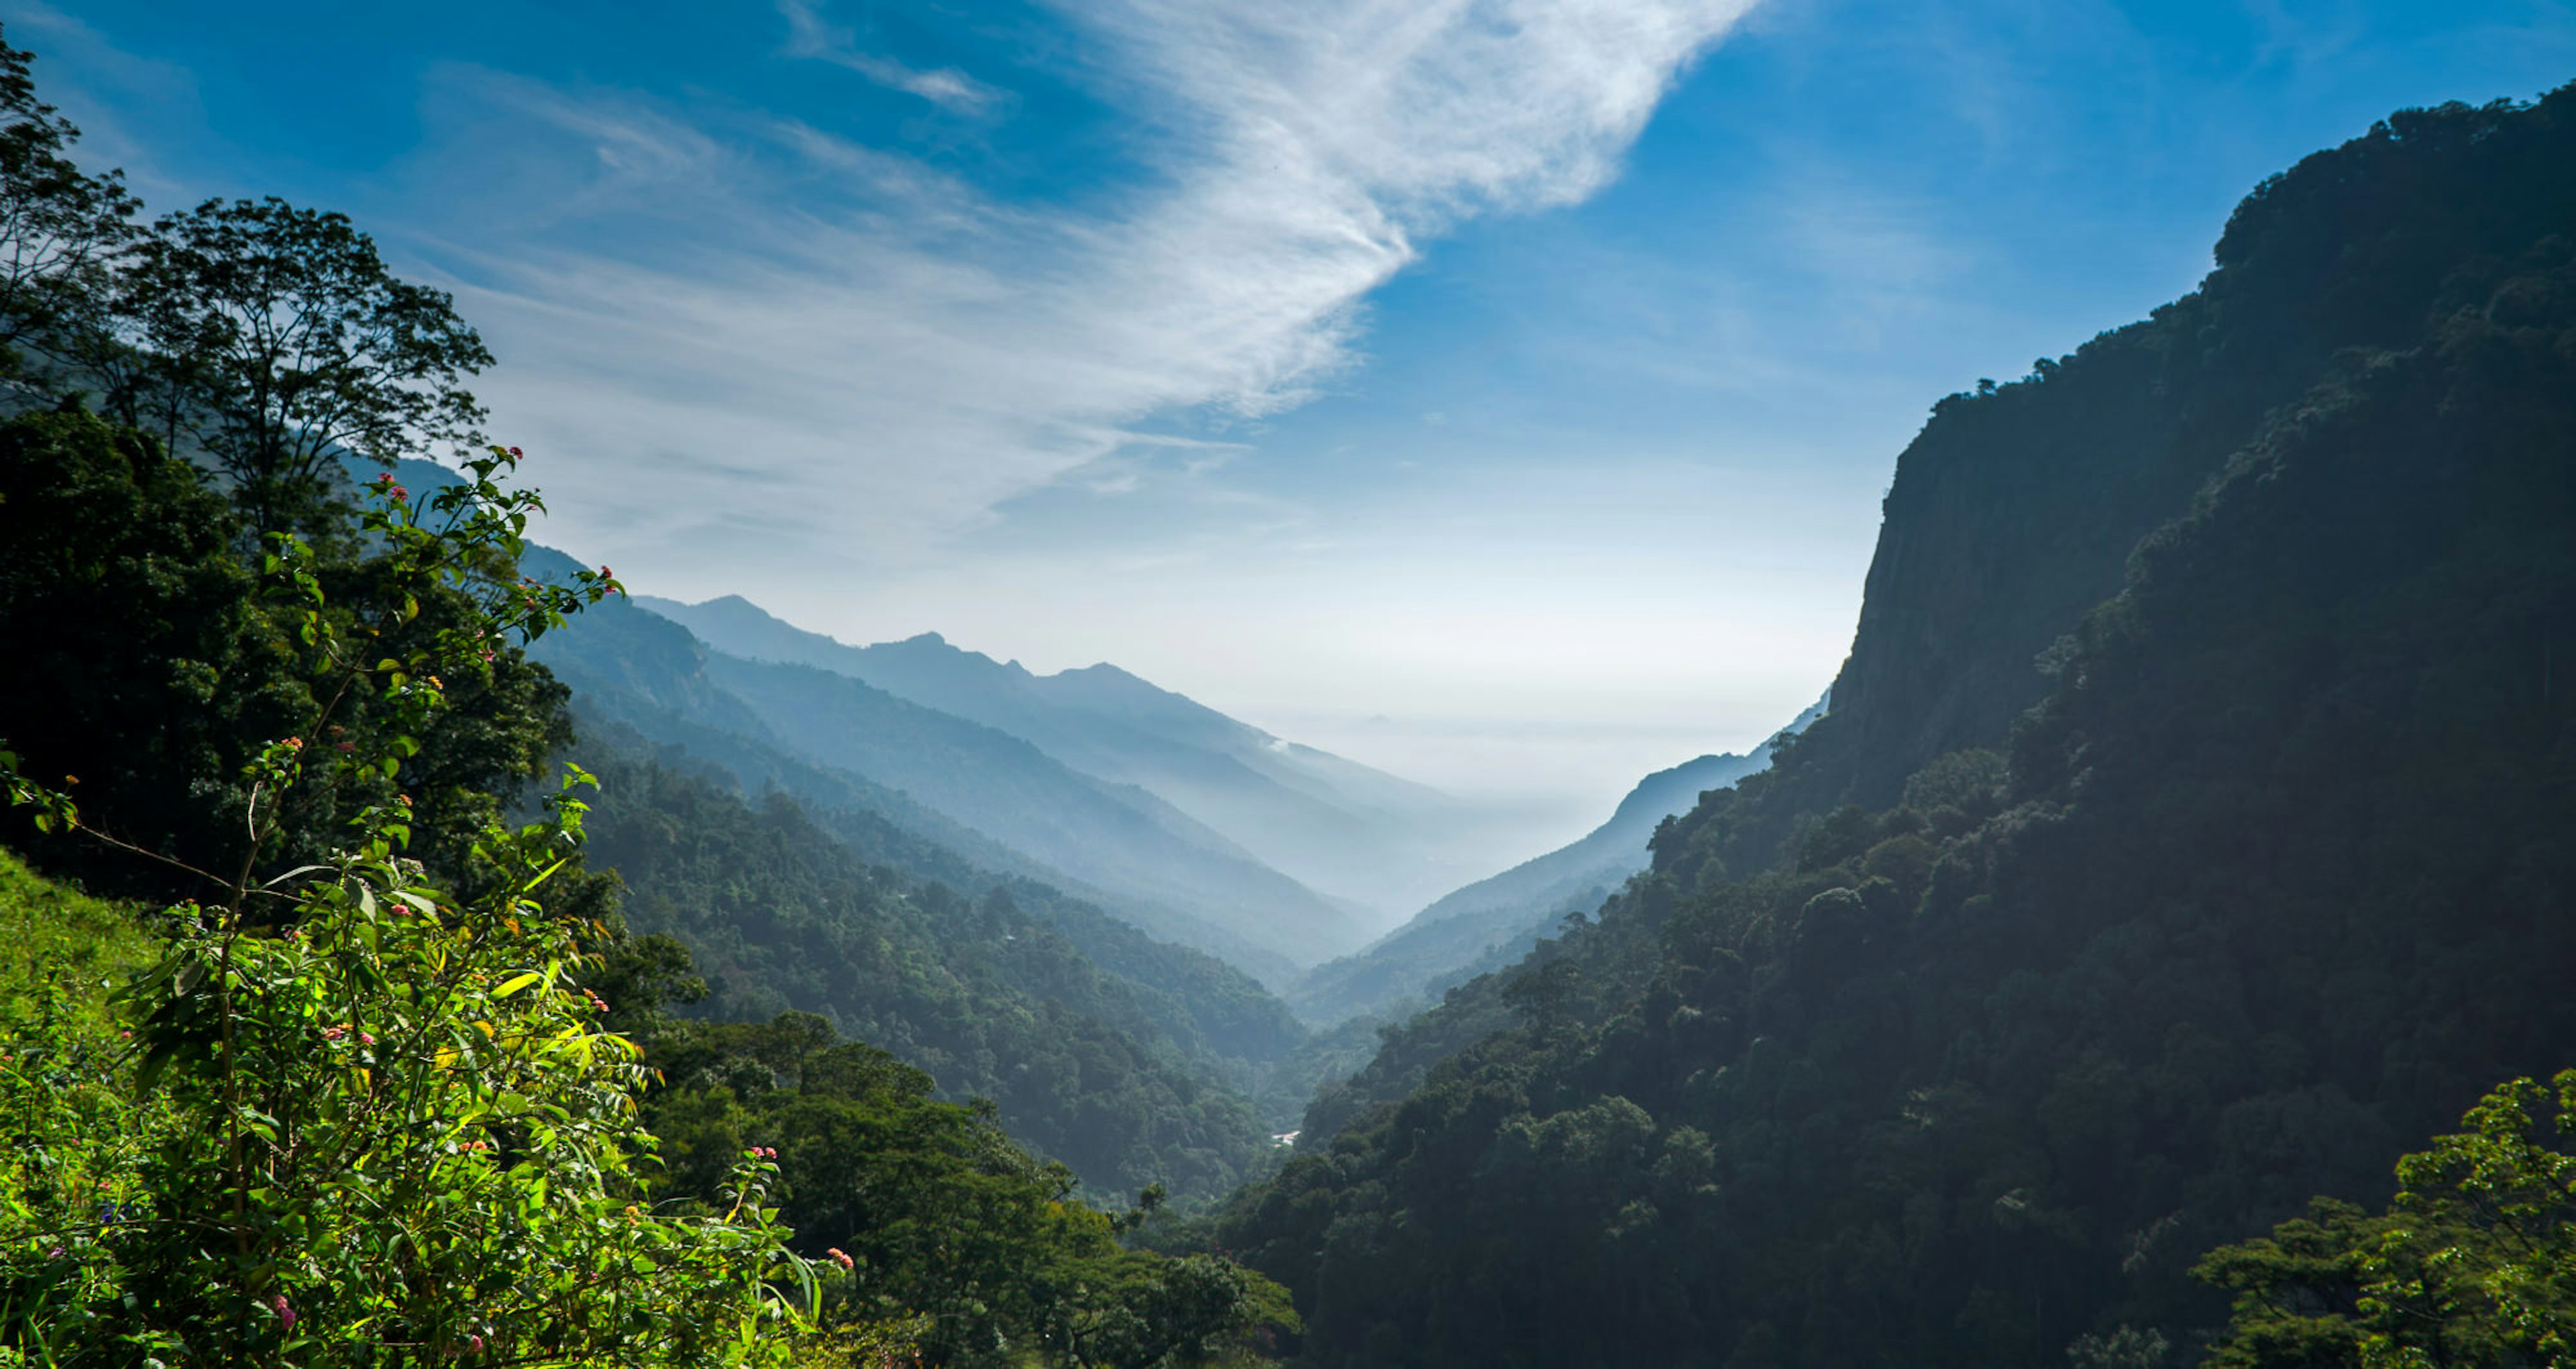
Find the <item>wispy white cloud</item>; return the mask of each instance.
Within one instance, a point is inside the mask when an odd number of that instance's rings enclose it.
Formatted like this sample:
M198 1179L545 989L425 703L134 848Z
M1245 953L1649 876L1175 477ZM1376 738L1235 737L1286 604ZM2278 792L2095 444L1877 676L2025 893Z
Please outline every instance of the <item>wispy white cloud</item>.
M826 22L819 7L808 0L779 0L778 10L790 25L787 55L825 61L846 68L879 85L902 91L961 112L979 112L997 103L1003 93L953 68L917 69L892 58L860 47L852 30Z
M465 294L505 359L486 387L512 439L564 454L587 488L572 532L603 553L649 551L657 561L801 555L845 568L918 559L1014 498L1069 477L1111 494L1143 480L1138 424L1179 415L1206 437L1302 401L1353 359L1369 296L1462 217L1575 203L1604 184L1672 81L1752 0L1328 0L1290 7L1257 0L1101 0L1068 16L1107 54L1109 98L1182 135L1157 143L1151 183L1103 209L1043 210L998 202L897 155L766 116L702 115L694 131L671 109L634 96L556 91L491 76L451 97L516 121L517 146L556 145L563 201L616 194L689 229L685 245L656 253L598 250L586 235L484 245ZM818 54L850 50L808 10L788 0L793 42Z

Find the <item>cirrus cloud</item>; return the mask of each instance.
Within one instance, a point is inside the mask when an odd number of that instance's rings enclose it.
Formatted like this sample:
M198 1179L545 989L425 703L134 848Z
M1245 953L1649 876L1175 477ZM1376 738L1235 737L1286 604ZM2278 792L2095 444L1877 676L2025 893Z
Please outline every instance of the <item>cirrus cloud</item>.
M563 90L483 70L449 70L429 103L481 131L455 150L484 176L579 208L512 238L483 221L448 236L467 305L505 358L485 387L502 429L557 454L591 493L562 521L583 546L683 568L689 546L726 563L800 557L845 569L918 560L1015 497L1175 440L1139 426L1196 422L1205 436L1299 403L1355 360L1367 298L1464 217L1574 204L1601 187L1681 71L1740 17L1752 0L1330 0L1291 7L1251 0L1101 0L1064 14L1089 45L1101 98L1162 130L1140 183L1079 208L1009 201L919 161L756 108L692 109L650 94ZM868 56L801 0L786 0L791 53L846 66ZM861 75L911 90L897 75L941 76L983 109L995 88L961 72L921 73L896 63Z

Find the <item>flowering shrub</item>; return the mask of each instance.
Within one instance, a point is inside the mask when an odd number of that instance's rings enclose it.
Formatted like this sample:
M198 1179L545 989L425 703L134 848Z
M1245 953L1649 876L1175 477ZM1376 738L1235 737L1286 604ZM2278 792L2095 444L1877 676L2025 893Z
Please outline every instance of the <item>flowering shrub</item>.
M315 709L304 727L263 747L246 774L248 854L230 871L193 870L225 895L166 909L167 952L123 994L131 1035L121 1056L48 1050L44 1012L24 1024L0 1061L0 1142L14 1158L0 1178L0 1363L708 1365L777 1362L815 1304L814 1274L788 1251L766 1192L777 1171L769 1154L740 1154L713 1209L666 1210L647 1203L638 1174L654 1144L635 1119L646 1072L633 1045L598 1025L607 1005L580 981L608 928L547 908L577 867L586 776L574 767L535 823L486 822L448 888L408 854L414 803L399 783L451 687L620 587L603 569L558 586L515 577L536 494L503 486L517 453L497 447L466 466L467 480L415 500L388 479L371 487L363 527L378 556L373 620L329 603L311 551L292 534L271 534L263 569L306 656ZM323 859L272 872L260 860L286 848L295 790L319 783L367 796ZM84 831L72 799L10 771L11 796L54 824ZM432 632L407 631L431 595L463 596L472 610ZM183 865L185 857L134 849L132 856Z

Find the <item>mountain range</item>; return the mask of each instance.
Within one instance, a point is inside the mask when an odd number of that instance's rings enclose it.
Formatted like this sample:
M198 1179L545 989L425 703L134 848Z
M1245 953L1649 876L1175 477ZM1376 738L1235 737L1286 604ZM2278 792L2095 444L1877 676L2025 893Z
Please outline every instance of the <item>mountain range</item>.
M808 666L858 680L908 702L981 724L1029 743L1055 762L1105 784L1141 790L1272 868L1381 926L1473 875L1462 850L1472 846L1474 811L1448 795L1253 727L1106 663L1044 675L953 646L934 632L891 643L857 647L791 626L737 595L693 605L646 596L637 603L684 626L718 652L750 661Z
M711 649L678 624L631 604L611 603L589 614L579 629L542 638L532 654L575 690L576 712L617 721L658 742L679 743L725 769L749 792L777 783L813 802L858 804L921 836L1109 897L1128 919L1156 934L1229 957L1265 979L1278 980L1364 938L1367 924L1139 788L1114 784L1074 771L1016 736L899 698L857 679L811 666L746 660Z

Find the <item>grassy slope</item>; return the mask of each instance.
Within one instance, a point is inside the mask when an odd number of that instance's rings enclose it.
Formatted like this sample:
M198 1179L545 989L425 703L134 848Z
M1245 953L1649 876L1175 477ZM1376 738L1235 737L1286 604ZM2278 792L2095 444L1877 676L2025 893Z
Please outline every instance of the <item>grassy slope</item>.
M55 976L72 992L76 1019L89 1028L106 1030L106 995L130 973L151 959L155 943L130 906L92 898L39 876L14 854L0 848L0 1023L32 1015L43 983Z

